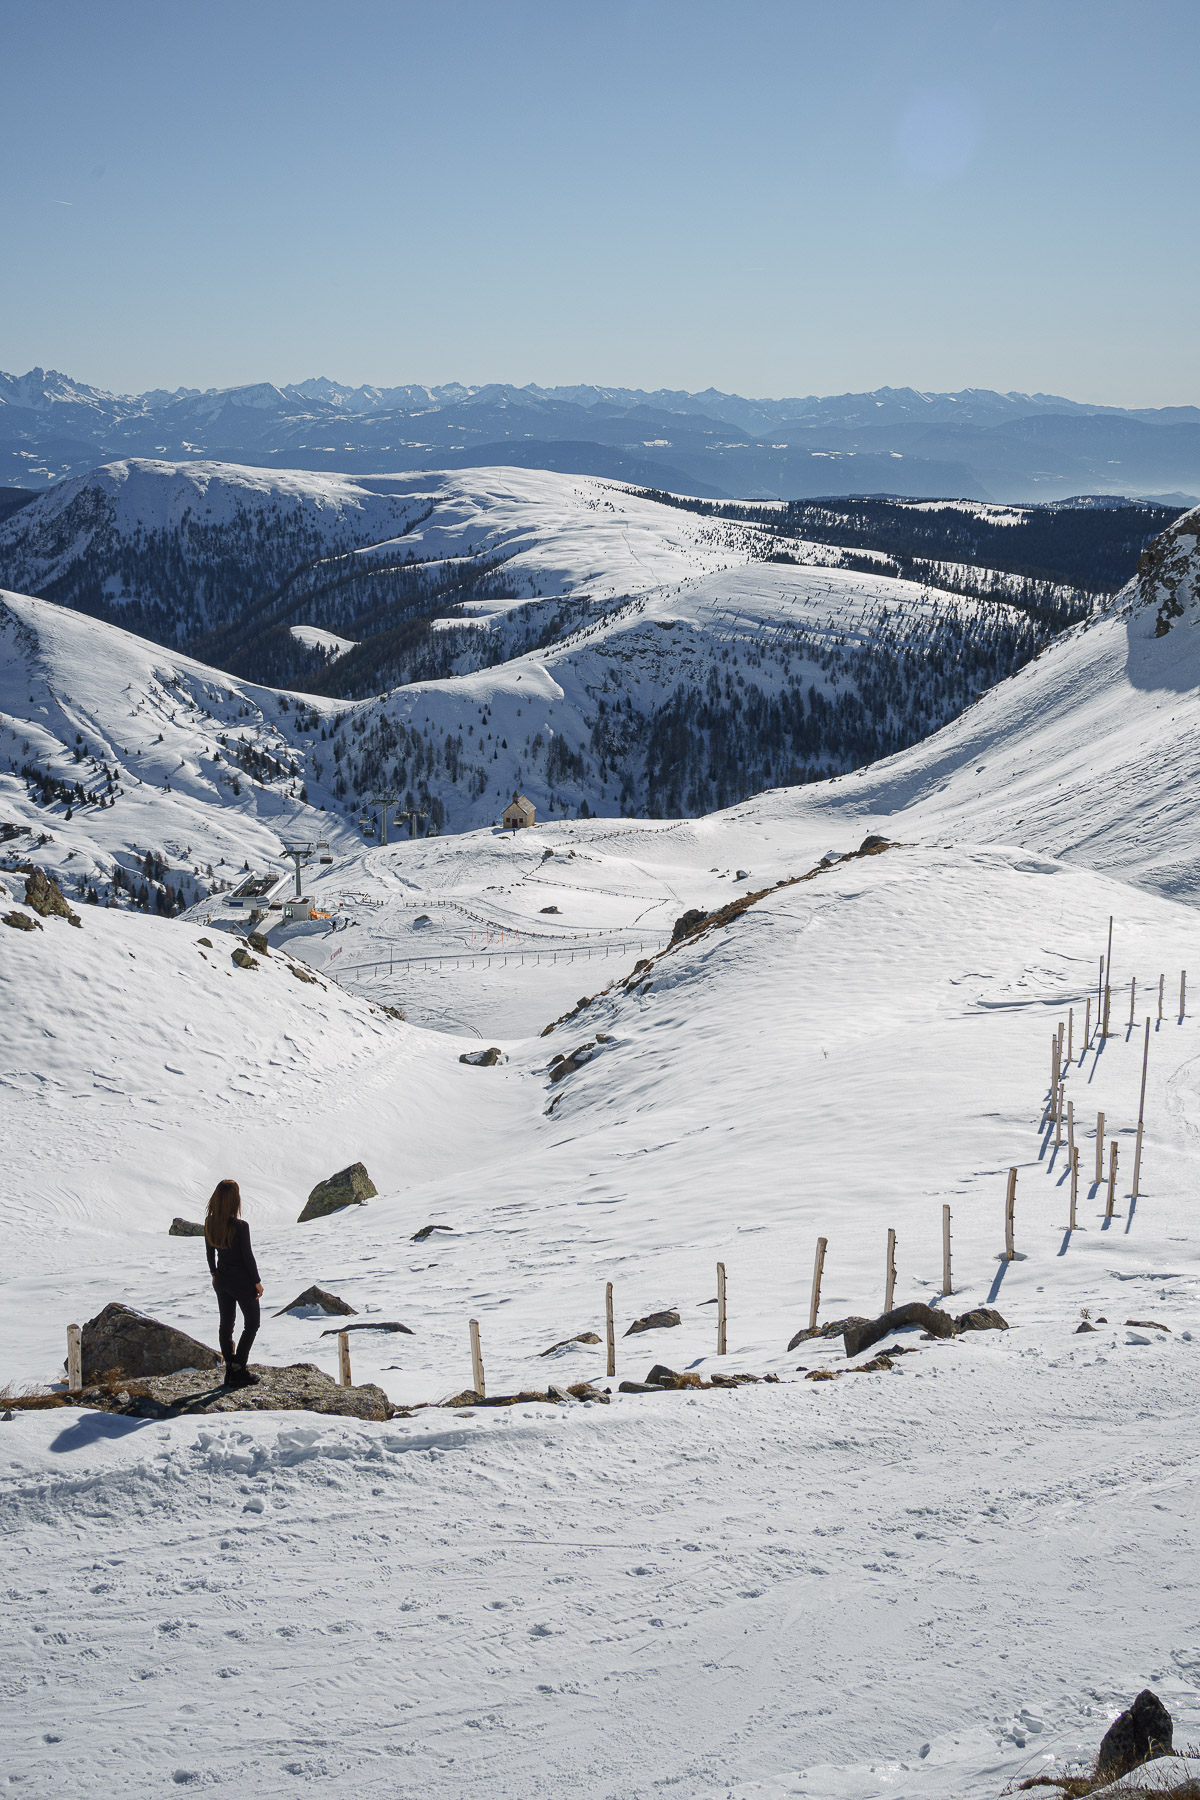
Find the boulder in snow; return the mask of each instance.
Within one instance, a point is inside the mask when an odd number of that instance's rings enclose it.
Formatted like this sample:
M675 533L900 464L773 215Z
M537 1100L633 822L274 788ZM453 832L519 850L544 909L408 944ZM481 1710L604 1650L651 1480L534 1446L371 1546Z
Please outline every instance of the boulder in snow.
M1098 1772L1115 1778L1151 1757L1170 1756L1173 1748L1173 1725L1171 1715L1158 1697L1146 1688L1136 1698L1132 1705L1113 1722L1101 1743L1097 1761Z
M544 1357L553 1355L576 1344L595 1345L601 1341L597 1333L586 1331L557 1343L539 1354Z
M82 1327L82 1373L85 1386L103 1380L110 1372L134 1378L166 1375L185 1370L209 1370L222 1367L223 1360L217 1352L187 1334L120 1303L111 1303Z
M483 1050L463 1053L459 1057L460 1063L475 1066L489 1067L497 1065L502 1059L502 1053L498 1047L493 1046Z
M169 1235L185 1237L203 1237L205 1233L205 1224L188 1220L178 1216L173 1219L169 1229Z
M1008 1330L1007 1323L995 1308L980 1306L972 1309L957 1318L955 1322L955 1328L957 1332L984 1330Z
M678 1327L681 1323L680 1316L677 1310L672 1309L655 1312L634 1322L623 1335L627 1336L663 1328Z
M3 923L13 928L29 931L42 929L40 920L13 909L3 915Z
M378 1193L362 1162L355 1162L313 1188L297 1222L307 1222L352 1205L361 1205Z
M355 1315L357 1310L339 1297L314 1284L307 1288L291 1302L273 1316L277 1317L287 1314L309 1310L316 1310L326 1314L345 1315Z
M848 1323L843 1334L846 1358L852 1358L881 1339L890 1332L906 1326L919 1326L934 1337L947 1338L955 1335L956 1328L954 1318L921 1302L912 1302L895 1309L871 1321L859 1324Z

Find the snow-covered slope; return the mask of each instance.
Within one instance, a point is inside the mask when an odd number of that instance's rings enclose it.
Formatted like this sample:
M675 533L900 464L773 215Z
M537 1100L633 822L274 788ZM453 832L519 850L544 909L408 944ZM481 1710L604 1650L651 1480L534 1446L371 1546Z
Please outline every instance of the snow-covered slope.
M757 527L704 517L607 484L508 470L358 480L190 464L119 463L54 491L0 530L5 568L59 606L14 599L24 630L9 639L0 763L12 776L35 764L64 780L82 722L103 741L110 773L122 756L137 707L164 731L139 743L138 775L228 798L211 778L210 703L183 713L146 692L155 670L189 670L192 698L220 690L257 731L258 771L285 801L307 795L348 817L382 787L441 830L492 823L514 790L525 790L542 812L674 815L718 808L765 786L802 781L877 758L933 729L1033 651L1041 629L1017 608L873 572L888 559L824 544L790 542L799 562L775 560L780 541ZM240 666L281 663L303 688L305 667L360 701L284 700L265 684L217 672L224 651ZM160 639L204 640L203 659L140 645L86 617L97 610ZM127 841L193 841L185 823L173 817ZM107 822L99 841L109 855L118 847ZM46 730L61 709L66 716L53 743ZM333 749L319 748L337 714ZM107 672L103 699L92 655Z
M1141 1198L1129 1200L1142 1038L1121 1030L1068 1073L1087 1170L1099 1107L1122 1156L1113 1220L1085 1172L1072 1234L1063 1155L1042 1123L1047 1036L1070 1005L1078 1020L1112 911L1116 967L1146 983L1199 964L1200 923L1191 909L1024 852L896 847L775 890L542 1036L511 1039L494 1069L459 1064L464 1039L430 1035L294 979L274 951L257 972L238 969L193 926L98 913L3 937L5 1271L0 1353L11 1380L52 1378L68 1321L122 1298L211 1339L213 1310L197 1241L164 1236L169 1215L195 1216L217 1173L242 1177L271 1313L313 1280L415 1335L354 1335L354 1369L403 1400L444 1398L469 1385L467 1318L479 1318L492 1391L603 1375L602 1345L540 1353L602 1323L604 1282L614 1282L620 1376L643 1377L652 1363L779 1374L754 1392L617 1396L605 1409L426 1412L384 1427L287 1417L145 1425L72 1414L18 1414L4 1427L0 1520L22 1560L10 1581L5 1644L18 1689L1 1729L6 1767L55 1792L88 1786L108 1761L134 1793L173 1779L279 1796L322 1774L365 1794L639 1795L657 1781L694 1795L993 1798L1004 1782L1094 1747L1112 1710L1148 1681L1166 1694L1181 1737L1200 1726L1190 1415L1200 1394L1200 1265L1191 1091L1197 1024L1168 1016L1152 1031ZM846 1370L838 1340L784 1349L807 1315L814 1241L828 1237L821 1317L880 1308L888 1228L898 1232L898 1300L939 1295L942 1204L952 1206L954 1311L991 1301L1013 1329L915 1349L890 1371L810 1383L804 1372ZM301 1228L295 1218L310 1182L361 1154L381 1189L370 1205ZM320 1321L266 1318L261 1356L333 1364ZM779 864L803 834L765 800L755 829ZM730 1355L715 1359L715 1262L729 1272ZM1005 1171L1017 1166L1017 1262L1002 1261ZM155 1703L132 1736L125 1727L130 1683L146 1674ZM680 1327L624 1337L631 1321L673 1305ZM549 1059L587 1043L597 1051L556 1084ZM726 847L721 819L702 822L711 861ZM557 827L583 861L588 828ZM1105 1324L1076 1337L1082 1306Z
M795 798L799 816L853 819L856 826L901 815L906 834L1025 844L1082 866L1107 869L1130 881L1193 900L1200 891L1200 841L1195 800L1200 724L1200 508L1164 532L1144 558L1144 570L1102 614L1066 635L929 740L878 765Z
M318 808L334 796L313 769L309 749L336 710L330 701L299 702L233 678L111 626L36 599L0 593L0 824L3 856L52 869L74 896L120 897L113 880L168 888L187 902L232 884L246 867L284 869L282 843L326 837L335 848L358 840L339 815ZM156 875L144 867L148 851L163 869Z
M1196 777L1196 515L1158 548L1140 587L921 748L867 773L689 821L580 820L346 853L313 887L334 919L299 926L253 971L235 967L216 929L85 909L80 928L1 929L2 1374L18 1383L54 1378L67 1324L121 1298L212 1339L212 1306L197 1242L164 1236L171 1214L195 1215L217 1174L242 1176L271 1313L314 1280L414 1335L356 1333L353 1368L404 1402L445 1399L469 1386L468 1319L478 1319L491 1392L603 1375L603 1342L543 1351L603 1326L604 1283L614 1285L619 1377L643 1378L652 1364L779 1375L749 1391L613 1395L610 1406L429 1409L381 1426L277 1416L148 1424L59 1410L0 1423L0 1523L16 1561L1 1629L14 1690L1 1727L5 1767L38 1792L208 1784L272 1797L324 1778L362 1795L640 1797L661 1787L706 1800L994 1800L1005 1785L1093 1753L1114 1710L1153 1684L1187 1744L1200 1729L1194 1414L1200 1398L1196 1017L1179 1003L1181 971L1200 969L1200 915L1185 900L1198 849L1184 800ZM837 1338L785 1346L807 1319L815 1241L827 1238L821 1318L881 1309L889 1229L897 1233L897 1299L940 1300L945 1205L952 1219L952 1311L992 1303L1012 1328L928 1344L909 1333L893 1368L853 1374ZM310 1183L359 1155L381 1189L370 1204L301 1228L295 1218ZM1082 1159L1074 1229L1066 1151L1045 1115L1050 1034L1069 1017L1066 1094ZM319 1321L267 1317L263 1359L334 1361ZM1085 1047L1082 1026L1113 919L1113 1033ZM1099 1111L1119 1154L1111 1210L1094 1175ZM729 1279L729 1356L716 1359L716 1263ZM1150 1022L1139 1193L1131 1194L1146 1020ZM1015 1260L1003 1256L1005 1184L1016 1168ZM706 929L663 947L688 908L717 913ZM680 1325L624 1336L631 1322L673 1306ZM493 1068L458 1062L482 1038L503 1052ZM876 822L893 846L847 857ZM288 949L308 957L321 986L289 973ZM408 1023L369 1010L373 997L406 1005ZM1160 842L1138 847L1143 812Z

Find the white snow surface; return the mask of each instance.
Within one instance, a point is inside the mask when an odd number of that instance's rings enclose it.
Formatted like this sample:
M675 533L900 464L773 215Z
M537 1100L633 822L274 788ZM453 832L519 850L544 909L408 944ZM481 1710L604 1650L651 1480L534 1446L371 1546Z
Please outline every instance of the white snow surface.
M1160 592L1130 594L916 751L816 790L775 792L699 822L590 821L345 852L311 890L336 919L283 928L254 972L232 966L215 901L174 923L82 907L82 926L0 931L0 1205L6 1246L0 1368L16 1385L57 1379L67 1325L118 1298L214 1341L201 1244L165 1235L173 1214L196 1218L218 1175L241 1179L265 1284L262 1360L335 1362L322 1321L271 1315L313 1280L415 1335L354 1333L353 1369L404 1405L445 1399L470 1386L467 1320L479 1319L489 1393L604 1376L603 1345L541 1351L603 1323L604 1283L614 1282L619 1377L643 1378L652 1363L779 1375L750 1389L613 1396L610 1406L427 1409L382 1425L283 1413L141 1423L65 1408L0 1422L6 1693L0 1762L18 1792L150 1794L193 1785L274 1797L322 1781L358 1795L642 1797L991 1800L1011 1781L1093 1755L1109 1719L1145 1684L1161 1693L1185 1747L1200 1729L1195 1414L1200 1398L1200 1256L1197 1252L1200 1025L1179 1013L1180 970L1200 968L1194 904L1197 583L1184 530L1169 630L1155 637ZM891 1372L851 1373L839 1337L784 1348L807 1317L815 1240L827 1237L821 1319L881 1310L887 1229L898 1233L897 1300L940 1300L942 1205L952 1207L953 1312L992 1303L1012 1329L910 1346ZM1065 1152L1045 1118L1051 1034L1071 1009L1074 1056L1066 1081L1084 1166L1073 1232ZM361 1156L380 1192L368 1205L301 1227L295 1220L312 1183ZM1113 1034L1084 1053L1082 1023L1113 916ZM674 918L758 892L743 915L661 954ZM1112 1217L1092 1177L1099 1110L1120 1153ZM779 888L872 830L893 844ZM1131 1193L1146 1017L1150 1020L1140 1194ZM716 1262L729 1274L729 1355L716 1359ZM1004 1191L1016 1167L1016 1260L1004 1261ZM673 1305L681 1326L624 1337L631 1321ZM588 1044L594 1053L556 1085L549 1059ZM344 984L294 980L289 950ZM483 1040L504 1052L493 1069L458 1062ZM640 982L604 987L650 957Z
M349 639L320 628L309 626L291 626L291 636L307 648L323 650L331 661L339 656L356 647L357 640Z

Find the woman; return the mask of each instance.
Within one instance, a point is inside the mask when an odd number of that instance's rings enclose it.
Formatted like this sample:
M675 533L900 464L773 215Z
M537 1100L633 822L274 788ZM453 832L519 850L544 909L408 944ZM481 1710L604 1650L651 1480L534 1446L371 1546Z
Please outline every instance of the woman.
M226 1364L226 1386L237 1387L256 1384L259 1378L248 1371L247 1358L260 1324L259 1296L264 1292L252 1249L248 1224L241 1217L241 1198L238 1183L228 1179L219 1181L208 1203L205 1221L206 1253L220 1312L219 1344ZM243 1328L235 1353L233 1341L233 1330L239 1306L243 1317Z

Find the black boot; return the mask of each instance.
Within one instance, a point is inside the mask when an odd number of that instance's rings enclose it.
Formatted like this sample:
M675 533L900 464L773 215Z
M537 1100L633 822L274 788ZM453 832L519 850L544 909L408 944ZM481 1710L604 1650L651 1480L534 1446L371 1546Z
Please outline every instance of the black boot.
M234 1364L235 1372L234 1385L244 1387L258 1384L260 1379L257 1375L251 1372L245 1364Z
M225 1357L225 1364L224 1387L237 1386L237 1365L231 1357Z

